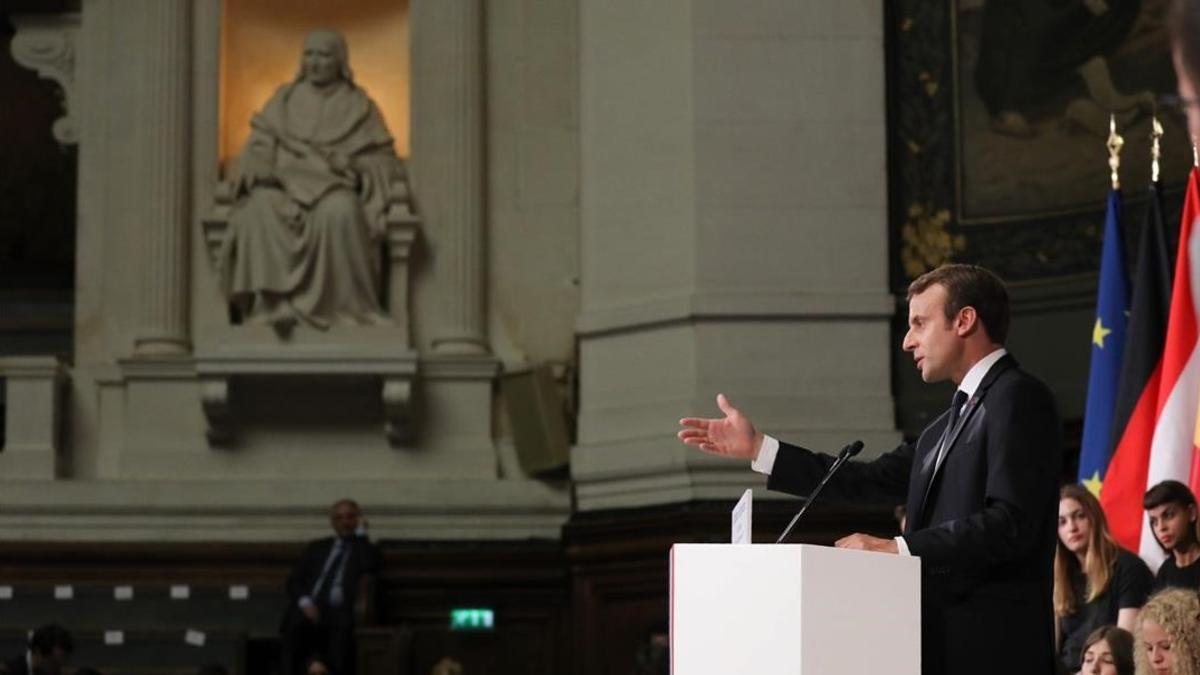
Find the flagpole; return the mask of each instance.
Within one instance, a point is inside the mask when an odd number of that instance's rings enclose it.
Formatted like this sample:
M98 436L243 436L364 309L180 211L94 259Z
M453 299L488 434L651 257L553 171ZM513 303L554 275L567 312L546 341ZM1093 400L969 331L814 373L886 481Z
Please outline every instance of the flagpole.
M1131 289L1128 278L1123 234L1121 229L1122 201L1119 179L1120 152L1125 140L1116 132L1115 119L1110 116L1110 134L1107 140L1112 187L1108 195L1097 283L1096 312L1091 337L1091 352L1078 476L1078 480L1095 495L1100 496L1113 446L1113 430L1126 338Z
M1124 143L1123 137L1116 132L1115 114L1110 114L1110 133L1107 140L1106 145L1109 152L1109 158L1108 163L1111 170L1111 181L1113 190L1120 190L1119 176L1120 158L1120 153Z

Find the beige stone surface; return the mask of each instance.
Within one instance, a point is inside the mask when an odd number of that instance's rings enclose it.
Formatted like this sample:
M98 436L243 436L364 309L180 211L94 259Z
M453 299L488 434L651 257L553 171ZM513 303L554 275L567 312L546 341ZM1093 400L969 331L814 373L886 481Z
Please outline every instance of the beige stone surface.
M882 9L869 3L757 2L749 6L706 1L645 4L629 0L581 4L582 277L580 435L571 460L580 510L589 510L706 498L736 498L741 489L762 482L741 463L722 462L681 446L673 437L680 416L714 414L714 394L724 392L767 432L833 451L855 437L868 442L868 454L890 450L896 440L889 376L891 297L887 289L886 174Z
M715 393L723 390L770 432L824 449L861 437L873 453L895 441L889 374L894 299L888 294L882 5L867 1L759 0L745 5L709 0L571 2L454 0L460 13L435 15L477 41L454 55L414 33L412 72L466 79L415 88L413 151L426 153L425 174L414 177L413 204L425 230L411 250L411 325L347 334L299 326L286 342L266 327L232 328L201 222L212 211L221 174L221 1L196 0L186 20L191 83L186 94L147 91L149 41L139 26L151 0L89 0L81 5L73 105L80 145L76 349L64 414L72 429L64 476L43 486L17 479L0 496L0 536L8 538L143 540L301 540L320 531L327 503L348 493L365 503L376 536L431 538L556 537L576 498L584 510L735 496L762 477L679 445L672 437L680 415L712 413ZM144 187L151 177L139 107L147 95L188 97L186 191L190 206L184 248L187 352L172 359L135 358L145 267L128 246L146 236ZM493 382L499 367L577 360L580 439L572 454L572 486L524 478ZM413 442L397 447L384 433L385 388L347 350L411 365ZM208 443L206 374L230 354L260 353L251 370L229 375L224 411L236 433L225 448ZM457 138L468 144L451 164L438 164L437 144ZM453 110L454 92L474 92L471 77L481 84L474 107ZM413 0L413 17L428 16L434 0ZM289 380L285 368L306 358L306 370Z
M495 423L497 358L432 354L427 350L441 323L436 299L452 298L495 322L482 330L503 345L506 360L566 360L572 355L576 291L574 257L549 274L558 288L545 285L537 261L577 244L577 180L571 177L577 150L577 74L570 60L578 34L570 31L545 44L524 36L573 24L573 10L515 4L507 16L483 23L473 35L475 53L483 55L478 77L521 75L474 104L483 142L496 144L478 155L515 170L520 193L491 203L478 194L479 229L464 230L463 251L478 251L471 273L478 279L478 291L463 287L461 275L432 273L456 261L418 241L412 251L411 326L380 327L349 336L299 326L286 341L266 327L231 327L201 221L212 213L220 171L221 1L201 0L187 4L184 50L192 81L185 88L146 88L152 42L141 28L151 0L88 0L78 23L75 113L80 141L78 268L75 363L63 413L72 431L62 462L37 471L59 477L36 488L16 471L0 511L0 537L12 539L131 540L285 540L307 538L323 528L323 511L337 496L356 496L369 508L376 536L471 539L557 537L571 506L566 486L527 478L516 469L514 450ZM148 159L144 109L148 95L167 107L187 99L185 170L171 175L190 203L183 253L185 332L190 351L168 358L135 354L147 260L128 244L146 239L144 184L164 177ZM409 364L421 374L410 384L415 432L411 443L394 445L383 432L389 393L378 376L336 356L347 352ZM229 445L217 448L206 440L208 376L233 354L248 368L227 377L225 411L235 432ZM505 247L494 260L487 254L493 218ZM493 183L480 159L480 186ZM434 181L429 188L453 195L454 188Z

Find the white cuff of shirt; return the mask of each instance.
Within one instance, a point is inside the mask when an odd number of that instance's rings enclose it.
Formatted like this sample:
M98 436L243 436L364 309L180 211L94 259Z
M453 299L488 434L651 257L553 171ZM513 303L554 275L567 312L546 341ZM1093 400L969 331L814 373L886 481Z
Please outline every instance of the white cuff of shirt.
M769 435L765 435L756 458L751 463L751 468L757 472L768 475L772 472L779 448L779 441ZM896 541L899 555L908 556L912 555L905 540L902 536L896 536Z
M751 462L751 468L755 471L760 473L769 475L772 471L779 448L779 441L771 436L765 435L756 458Z
M313 599L306 595L299 598L298 605L301 609L314 605Z

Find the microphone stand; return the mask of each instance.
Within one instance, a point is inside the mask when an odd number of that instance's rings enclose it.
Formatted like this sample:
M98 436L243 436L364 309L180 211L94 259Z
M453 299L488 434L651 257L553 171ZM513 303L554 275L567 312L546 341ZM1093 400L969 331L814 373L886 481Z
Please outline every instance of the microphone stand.
M805 503L799 511L792 519L775 543L783 543L799 520L807 510L836 471L847 461L862 449L864 443L860 440L851 443L844 447L827 473L808 497Z

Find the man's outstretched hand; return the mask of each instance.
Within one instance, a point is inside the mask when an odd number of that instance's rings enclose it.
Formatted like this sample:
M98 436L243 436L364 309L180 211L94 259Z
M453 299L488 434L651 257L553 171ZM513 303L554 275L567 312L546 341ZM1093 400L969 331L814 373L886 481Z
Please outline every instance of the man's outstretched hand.
M709 453L737 459L752 460L756 458L764 436L754 428L753 424L734 407L723 394L717 394L717 405L724 414L724 418L682 418L679 423L683 428L677 434L678 438L686 444L698 447L702 450Z

